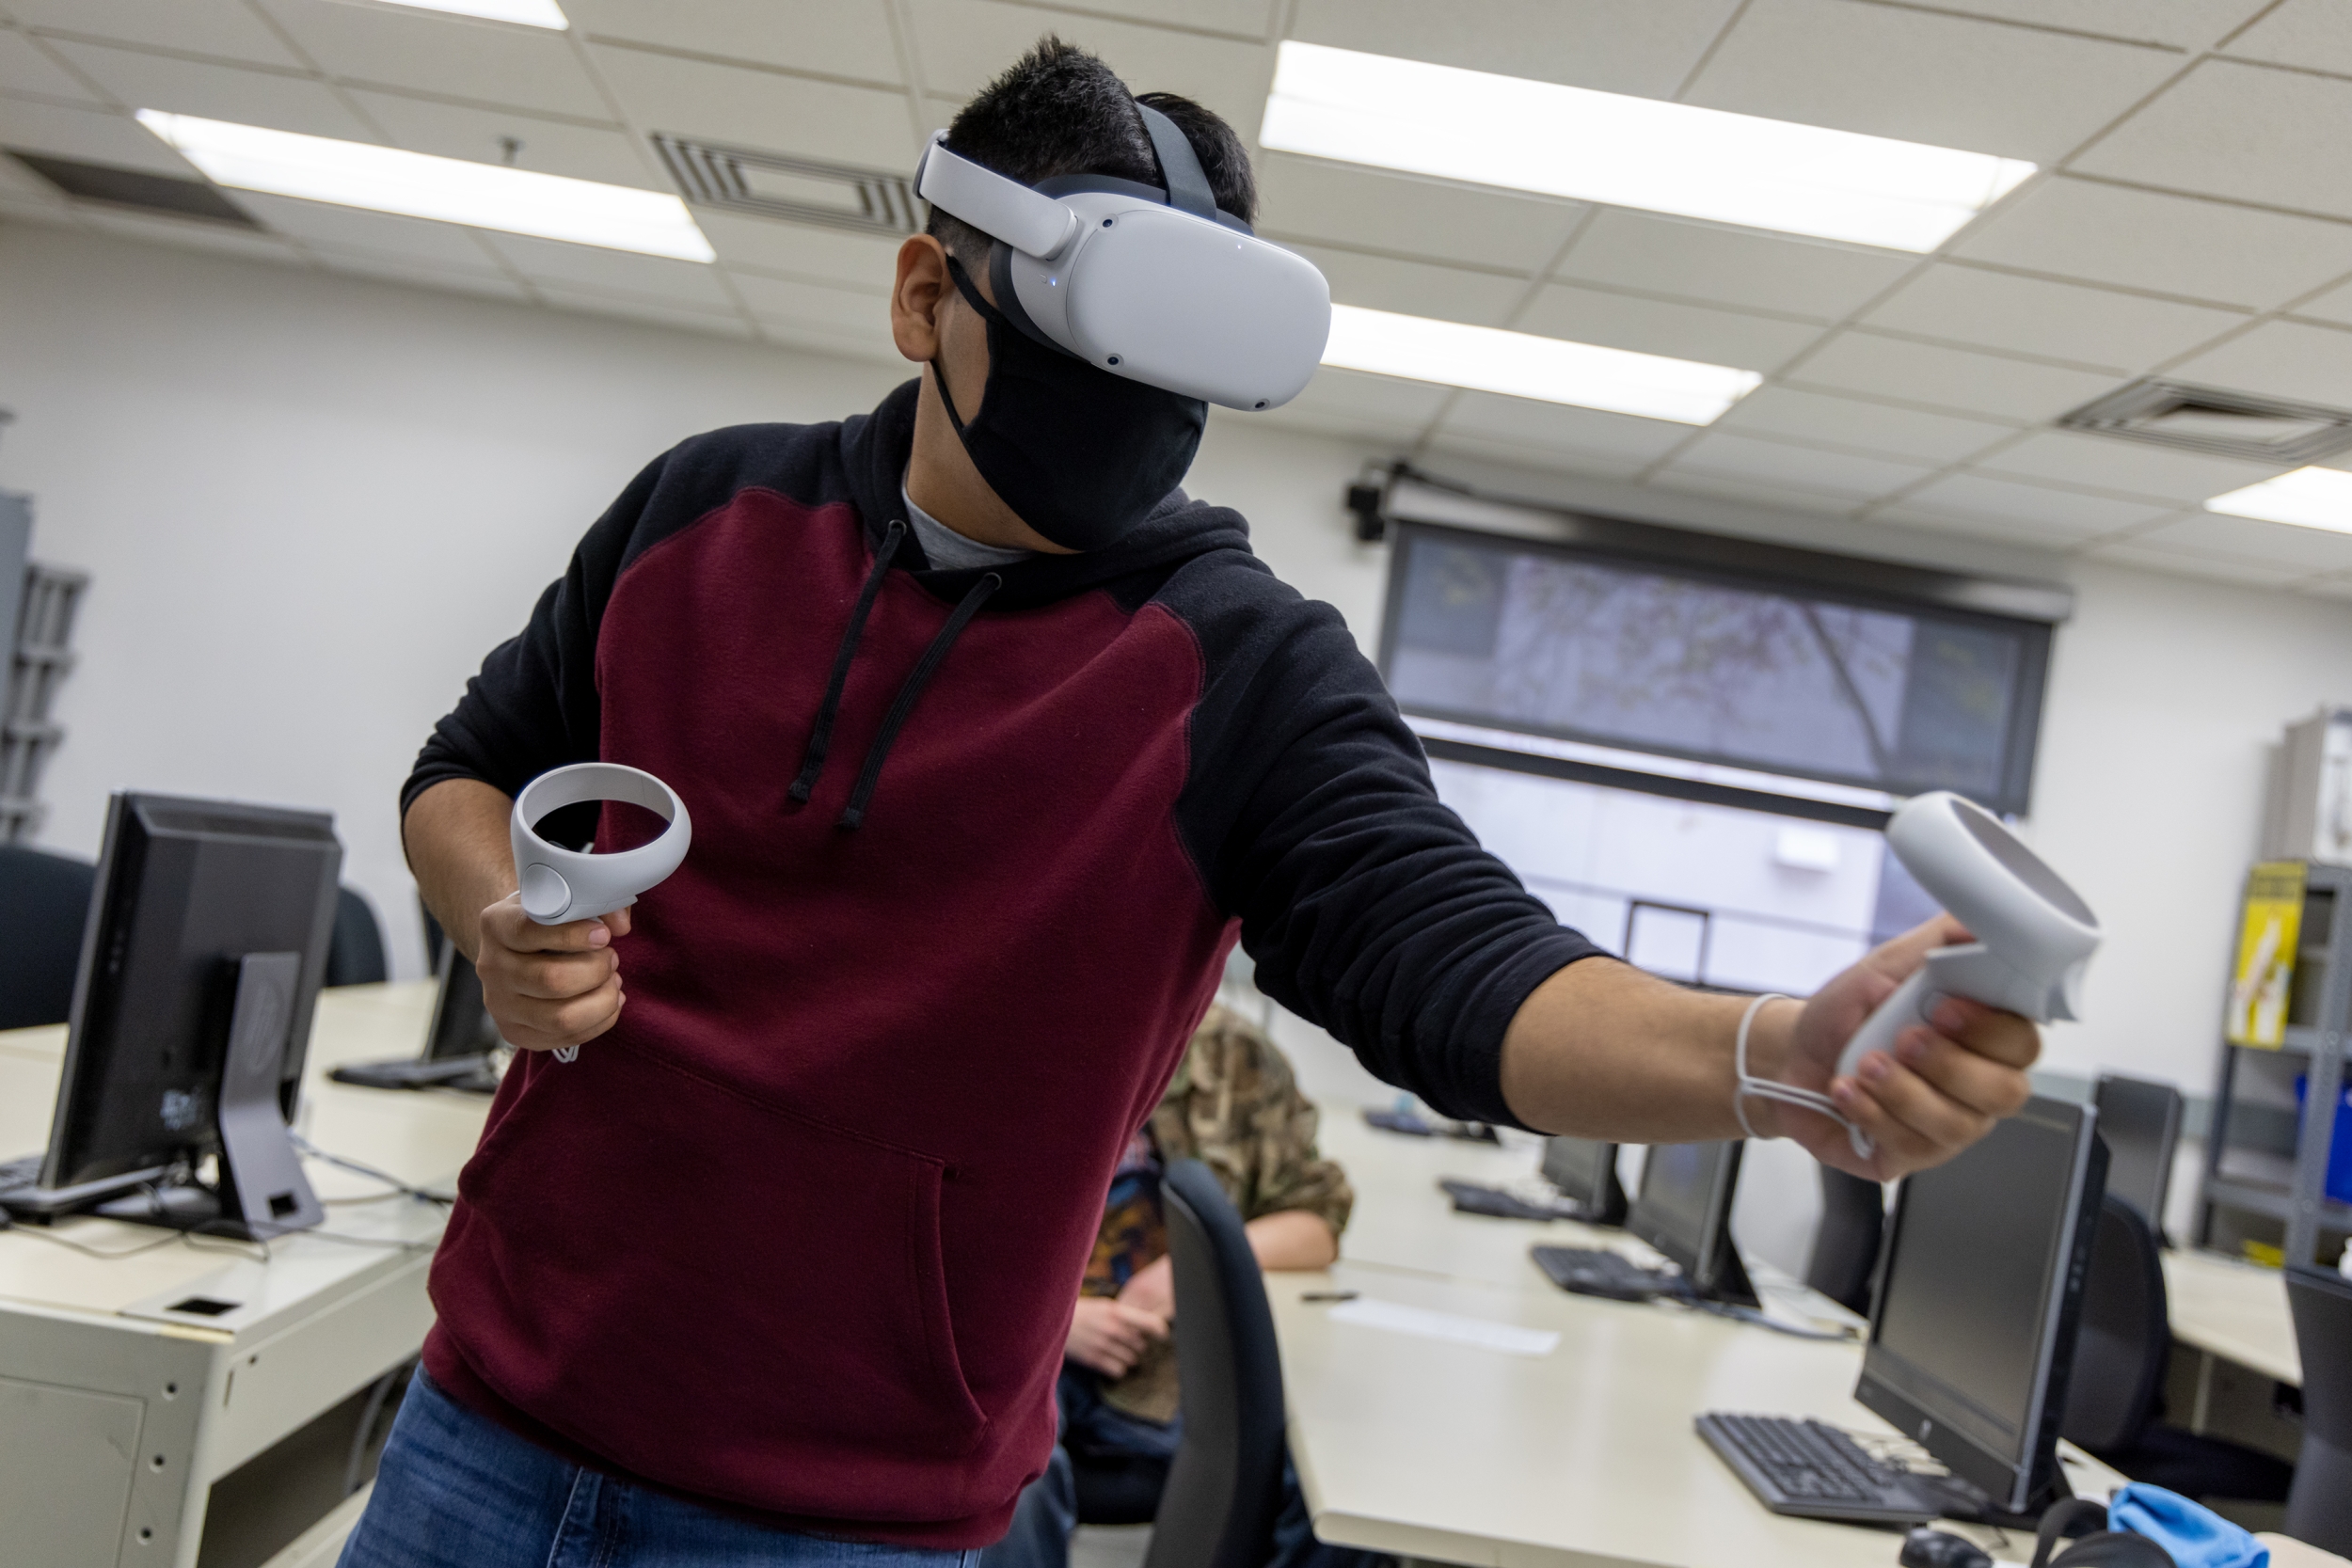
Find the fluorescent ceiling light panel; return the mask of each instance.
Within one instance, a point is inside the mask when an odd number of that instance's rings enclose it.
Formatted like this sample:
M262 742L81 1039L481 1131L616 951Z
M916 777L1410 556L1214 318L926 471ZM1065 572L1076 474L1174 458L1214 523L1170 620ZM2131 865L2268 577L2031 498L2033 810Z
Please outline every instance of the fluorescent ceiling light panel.
M2203 507L2210 512L2342 532L2352 532L2352 472L2319 467L2306 467L2206 500Z
M1694 425L1708 424L1762 381L1757 372L1497 329L1335 304L1323 365Z
M1266 148L1452 180L1913 252L1930 252L2032 172L2028 162L1295 41L1283 41L1259 138Z
M568 21L555 0L379 0L402 8L429 10L558 30L568 29Z
M566 242L703 262L713 261L716 254L677 196L467 161L141 109L136 119L220 185Z

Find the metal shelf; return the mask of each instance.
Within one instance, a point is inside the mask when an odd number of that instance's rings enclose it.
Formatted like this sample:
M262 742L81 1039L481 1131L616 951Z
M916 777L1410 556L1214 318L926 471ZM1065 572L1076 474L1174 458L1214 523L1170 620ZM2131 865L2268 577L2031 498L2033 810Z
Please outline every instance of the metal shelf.
M2296 1201L2291 1184L2260 1181L2239 1177L2208 1177L2204 1191L2207 1201L2258 1213L2285 1222L2293 1218ZM2352 1205L2332 1199L2321 1199L2317 1220L2325 1227L2352 1230Z

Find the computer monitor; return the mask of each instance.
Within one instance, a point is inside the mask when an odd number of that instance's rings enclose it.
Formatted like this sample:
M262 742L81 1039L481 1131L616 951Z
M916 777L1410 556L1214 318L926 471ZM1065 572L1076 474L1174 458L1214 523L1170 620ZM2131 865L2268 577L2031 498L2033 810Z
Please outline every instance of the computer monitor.
M2029 1516L2068 1494L2055 1451L2074 1351L2082 1291L2106 1175L2096 1108L2038 1097L1951 1162L1904 1180L1889 1220L1870 1336L1855 1397L1988 1497L1995 1518Z
M9 1211L40 1219L72 1212L134 1190L175 1187L207 1156L220 1156L215 1212L236 1226L288 1227L318 1213L286 1138L332 930L342 854L330 815L126 792L111 799L97 883L85 932L52 1131L36 1185L0 1195ZM204 1219L197 1205L175 1202L167 1212L122 1212L124 1218Z
M1722 1142L1651 1146L1625 1227L1677 1264L1692 1290L1702 1298L1750 1307L1759 1304L1731 1238L1730 1221L1743 1146L1740 1139Z
M1540 1173L1565 1197L1579 1206L1582 1222L1599 1226L1617 1226L1623 1224L1629 1204L1617 1173L1618 1144L1574 1137L1554 1136L1546 1138Z
M476 966L451 943L444 941L438 953L437 995L421 1056L345 1064L329 1074L337 1082L381 1089L447 1088L495 1094L501 1080L492 1054L504 1045L486 1008Z
M2101 1135L2108 1150L2106 1191L2133 1204L2160 1236L2172 1164L2184 1112L2183 1095L2170 1085L2104 1073L2095 1084L2093 1101L2097 1109Z

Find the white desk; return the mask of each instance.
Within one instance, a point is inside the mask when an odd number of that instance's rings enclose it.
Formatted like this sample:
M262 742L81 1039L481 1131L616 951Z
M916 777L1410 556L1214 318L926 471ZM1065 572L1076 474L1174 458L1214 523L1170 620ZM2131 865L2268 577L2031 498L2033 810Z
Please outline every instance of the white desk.
M2171 1329L2176 1341L2255 1370L2279 1382L2299 1386L2301 1378L2299 1356L2281 1272L2215 1253L2175 1250L2163 1255Z
M24 1227L0 1233L0 1512L8 1560L61 1568L196 1564L213 1483L415 1354L432 1319L423 1282L444 1212L409 1197L370 1200L381 1185L310 1161L305 1168L327 1208L324 1231L282 1237L265 1245L177 1239L130 1257L93 1259L59 1243L68 1240L105 1253L147 1246L161 1231L87 1216L64 1222L45 1236ZM441 1091L400 1095L329 1084L323 1074L339 1062L417 1053L433 997L430 984L342 989L323 994L310 1044L301 1124L315 1144L421 1185L445 1185L473 1149L487 1101ZM44 1142L62 1059L64 1028L0 1033L0 1151L14 1155ZM230 1306L210 1315L180 1307L196 1296Z
M1611 1235L1561 1222L1535 1225L1454 1214L1434 1183L1438 1173L1498 1181L1532 1168L1533 1152L1379 1134L1341 1107L1327 1117L1323 1148L1343 1162L1360 1197L1339 1264L1326 1274L1268 1276L1288 1395L1291 1446L1319 1536L1337 1544L1493 1568L1595 1568L1598 1564L1761 1568L1885 1568L1897 1541L1884 1531L1781 1518L1767 1512L1692 1430L1698 1412L1721 1410L1806 1416L1891 1435L1891 1429L1852 1401L1860 1346L1801 1340L1693 1312L1567 1296L1551 1286L1525 1256L1535 1241L1594 1245ZM1302 1293L1338 1289L1418 1307L1559 1333L1557 1349L1532 1358L1329 1321L1329 1306L1302 1302ZM2078 1454L2067 1455L2076 1492L2101 1497L2122 1479ZM2002 1554L2023 1561L2032 1543L2012 1533Z

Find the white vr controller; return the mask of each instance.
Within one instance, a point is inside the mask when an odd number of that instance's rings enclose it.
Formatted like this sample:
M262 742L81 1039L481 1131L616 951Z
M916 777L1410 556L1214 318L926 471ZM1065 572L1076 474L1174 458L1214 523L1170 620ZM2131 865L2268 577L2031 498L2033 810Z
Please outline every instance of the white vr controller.
M2078 1019L2081 978L2103 936L2097 918L2084 901L1993 815L1956 794L1939 791L1914 798L1895 814L1886 831L1889 846L1902 864L1931 895L1966 927L1976 941L1937 949L1868 1018L1844 1049L1836 1069L1838 1076L1851 1075L1870 1051L1891 1052L1899 1034L1913 1024L1929 1022L1926 1013L1942 996L1963 997L2038 1022ZM1871 1143L1856 1130L1852 1135L1856 1151L1867 1159Z
M691 844L691 823L685 804L670 787L650 773L620 765L597 762L560 767L534 779L516 796L511 820L511 843L524 912L535 923L549 926L603 915L632 904L638 895L664 880L681 864ZM669 826L650 843L630 850L599 854L564 848L539 836L532 826L554 810L606 800L639 805L664 818Z
M1330 329L1329 288L1321 272L1303 257L1255 237L1246 224L1215 209L1189 142L1143 110L1170 185L1166 192L1116 178L1073 177L1045 182L1057 195L1015 182L946 149L945 130L934 135L914 177L918 197L1002 243L992 275L997 307L1036 336L1115 375L1249 412L1281 406L1301 392L1318 366Z

